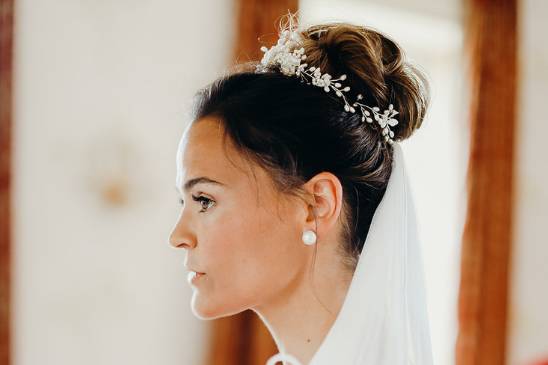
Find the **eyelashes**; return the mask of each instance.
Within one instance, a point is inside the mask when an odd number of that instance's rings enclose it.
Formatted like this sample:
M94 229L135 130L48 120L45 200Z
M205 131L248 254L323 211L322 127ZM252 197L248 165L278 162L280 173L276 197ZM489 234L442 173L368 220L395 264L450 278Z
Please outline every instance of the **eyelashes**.
M215 201L204 196L196 196L192 195L192 199L197 202L201 203L202 209L198 212L204 212L208 210L209 208L215 204ZM183 206L184 205L184 201L181 197L178 202ZM205 205L204 207L204 203L206 203Z
M192 198L193 200L199 202L201 205L202 203L202 210L198 211L200 212L204 212L210 208L214 203L214 201L204 196L199 196L197 197L193 195ZM207 203L205 209L203 204L203 202Z

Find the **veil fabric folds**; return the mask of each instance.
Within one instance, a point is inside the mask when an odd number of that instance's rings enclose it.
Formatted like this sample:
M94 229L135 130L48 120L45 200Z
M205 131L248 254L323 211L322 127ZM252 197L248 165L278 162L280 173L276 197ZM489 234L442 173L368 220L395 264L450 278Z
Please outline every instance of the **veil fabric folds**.
M432 357L422 263L415 208L402 149L399 143L393 143L394 155L391 175L384 195L374 215L371 226L345 299L337 318L308 365L411 365L432 365ZM292 365L301 365L292 355L279 353L270 358L266 365L271 365L283 360Z

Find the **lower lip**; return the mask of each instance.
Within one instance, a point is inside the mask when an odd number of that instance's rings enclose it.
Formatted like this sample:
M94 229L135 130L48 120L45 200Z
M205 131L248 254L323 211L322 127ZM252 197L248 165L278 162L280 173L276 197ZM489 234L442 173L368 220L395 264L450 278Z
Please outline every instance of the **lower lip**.
M187 278L188 282L192 284L195 284L201 278L206 274L202 273L199 273L191 271L191 272L188 273Z

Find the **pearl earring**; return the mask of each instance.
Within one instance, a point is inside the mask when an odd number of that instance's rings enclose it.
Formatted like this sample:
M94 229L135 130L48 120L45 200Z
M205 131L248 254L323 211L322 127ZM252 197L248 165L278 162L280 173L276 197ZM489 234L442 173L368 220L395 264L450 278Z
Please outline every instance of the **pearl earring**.
M310 230L306 230L303 232L302 239L305 245L312 245L316 243L316 235L314 231Z

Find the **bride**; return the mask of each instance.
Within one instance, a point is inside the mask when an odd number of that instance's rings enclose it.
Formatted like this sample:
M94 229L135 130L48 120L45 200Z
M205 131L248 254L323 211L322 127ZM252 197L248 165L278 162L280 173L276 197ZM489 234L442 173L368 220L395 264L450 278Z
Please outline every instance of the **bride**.
M428 86L423 75L405 60L402 50L394 41L373 29L346 23L329 23L299 29L290 14L288 25L281 27L278 43L270 48L262 47L264 56L260 62L248 63L213 82L196 94L192 120L182 136L177 153L177 186L180 190L182 206L178 220L170 236L170 245L186 250L185 265L189 271L188 279L193 289L191 306L194 314L201 319L215 319L251 309L262 319L272 335L279 350L267 363L327 365L378 364L387 365L432 363L421 263L414 207L400 141L409 137L421 124L428 105Z

